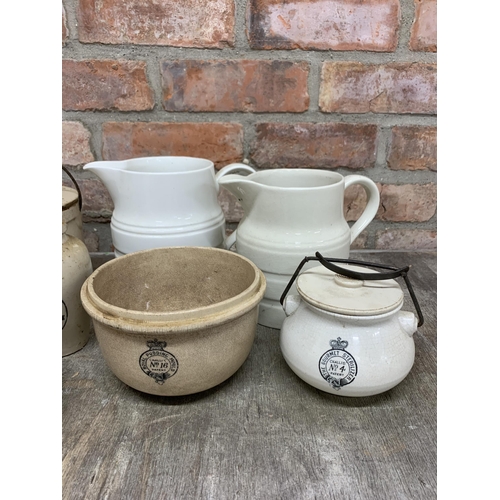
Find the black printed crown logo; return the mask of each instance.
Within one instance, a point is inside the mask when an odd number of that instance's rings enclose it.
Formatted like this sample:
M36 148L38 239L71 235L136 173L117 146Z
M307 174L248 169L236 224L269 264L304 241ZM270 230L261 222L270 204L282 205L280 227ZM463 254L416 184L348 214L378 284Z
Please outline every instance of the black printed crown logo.
M160 341L156 339L148 341L147 340L147 344L150 349L150 350L159 349L157 350L162 350L166 347L167 343L164 341Z
M339 337L335 340L331 340L330 342L330 346L334 349L345 350L345 349L348 345L348 342L344 340L341 339L341 337Z

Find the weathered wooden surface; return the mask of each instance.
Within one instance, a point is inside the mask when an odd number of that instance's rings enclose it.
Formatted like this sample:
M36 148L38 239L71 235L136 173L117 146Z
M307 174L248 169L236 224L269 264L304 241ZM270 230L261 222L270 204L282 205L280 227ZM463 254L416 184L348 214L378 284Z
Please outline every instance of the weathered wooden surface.
M143 394L123 384L107 369L94 336L83 350L63 359L62 474L64 499L152 500L169 499L290 499L295 500L318 499L405 500L432 499L437 497L436 402L436 255L432 253L358 253L351 257L398 266L413 264L410 277L425 317L425 323L415 335L416 357L412 371L398 386L382 395L364 398L345 398L321 392L302 381L286 365L279 348L279 331L259 326L255 343L247 361L232 378L214 389L193 396L165 398ZM409 298L404 309L414 310Z

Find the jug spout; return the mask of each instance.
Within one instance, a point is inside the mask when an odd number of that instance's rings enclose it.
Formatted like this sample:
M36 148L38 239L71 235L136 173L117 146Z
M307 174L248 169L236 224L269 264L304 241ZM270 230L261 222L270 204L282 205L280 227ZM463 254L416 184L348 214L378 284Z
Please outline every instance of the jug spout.
M117 195L117 188L119 172L124 168L124 162L120 161L96 161L87 164L83 168L83 170L88 170L98 176L109 192L112 199L116 203Z
M229 174L219 179L219 185L225 188L237 198L242 207L244 212L248 213L259 193L262 186L247 177L235 174Z

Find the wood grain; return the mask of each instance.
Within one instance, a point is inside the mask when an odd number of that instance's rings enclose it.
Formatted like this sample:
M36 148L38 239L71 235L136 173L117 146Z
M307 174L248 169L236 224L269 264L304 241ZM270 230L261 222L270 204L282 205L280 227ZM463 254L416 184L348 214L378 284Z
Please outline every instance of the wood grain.
M122 383L107 369L94 336L81 351L63 359L62 468L63 499L74 500L155 499L298 499L384 499L436 499L437 482L436 467L436 253L360 253L351 257L396 266L411 264L410 278L426 321L415 335L416 359L411 372L398 386L381 395L364 398L346 398L321 392L302 381L286 365L279 348L279 331L259 326L255 343L247 361L234 376L214 389L192 396L164 398L140 393ZM405 309L414 311L407 294Z

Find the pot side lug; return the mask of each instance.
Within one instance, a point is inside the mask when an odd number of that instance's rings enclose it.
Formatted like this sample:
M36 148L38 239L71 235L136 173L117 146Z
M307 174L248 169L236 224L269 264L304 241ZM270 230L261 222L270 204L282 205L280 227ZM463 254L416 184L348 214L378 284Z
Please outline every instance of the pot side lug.
M418 323L416 316L411 312L401 311L398 316L400 324L405 332L410 336L411 336L417 331L417 327Z
M298 295L290 295L286 297L283 305L283 309L287 317L292 315L298 308L300 304L301 300L300 296Z

